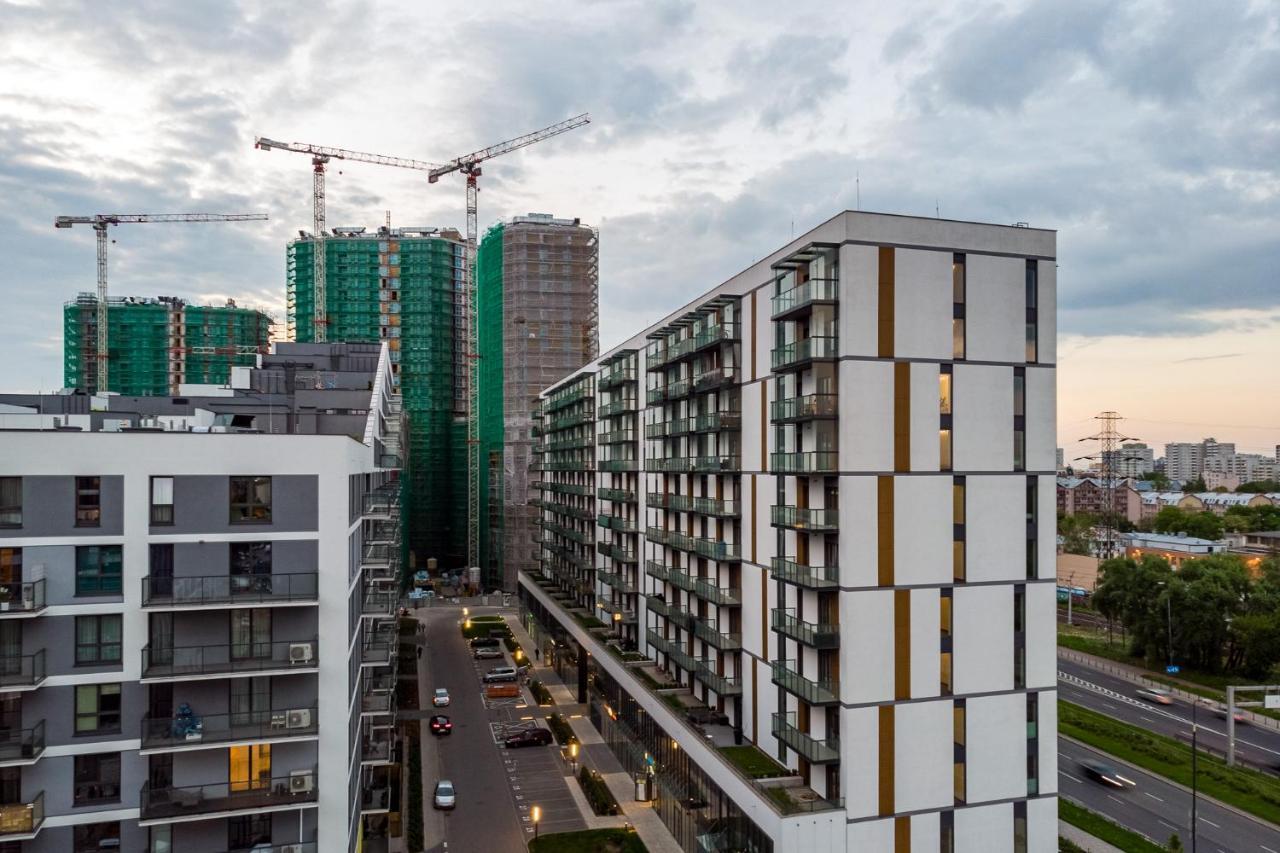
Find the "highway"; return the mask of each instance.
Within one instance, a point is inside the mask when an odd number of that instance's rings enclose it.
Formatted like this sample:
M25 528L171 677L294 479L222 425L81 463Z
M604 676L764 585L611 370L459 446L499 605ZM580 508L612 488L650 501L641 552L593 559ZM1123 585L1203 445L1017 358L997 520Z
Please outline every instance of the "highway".
M1189 792L1125 763L1064 738L1059 738L1059 795L1140 833L1157 844L1165 844L1174 833L1180 834L1185 850L1191 850ZM1225 853L1280 853L1280 828L1242 815L1201 799L1197 811L1197 832L1198 850ZM1118 790L1086 778L1080 770L1080 761L1090 759L1103 761L1117 768L1122 775L1137 783L1133 788Z
M1058 661L1059 677L1059 697L1074 703L1152 732L1190 742L1192 705L1176 698L1171 705L1160 705L1137 698L1138 684L1060 657ZM1280 775L1280 731L1247 724L1236 724L1236 755L1238 763L1274 775ZM1202 704L1196 713L1199 729L1198 735L1200 748L1222 756L1226 750L1226 721L1214 714L1211 706Z

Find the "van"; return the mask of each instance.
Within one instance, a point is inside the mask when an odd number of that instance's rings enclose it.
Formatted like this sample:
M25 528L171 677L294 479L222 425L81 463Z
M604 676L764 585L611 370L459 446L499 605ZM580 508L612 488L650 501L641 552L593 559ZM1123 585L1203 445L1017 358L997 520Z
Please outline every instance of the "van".
M517 671L515 667L511 666L500 666L489 670L482 678L484 683L515 682L517 679Z

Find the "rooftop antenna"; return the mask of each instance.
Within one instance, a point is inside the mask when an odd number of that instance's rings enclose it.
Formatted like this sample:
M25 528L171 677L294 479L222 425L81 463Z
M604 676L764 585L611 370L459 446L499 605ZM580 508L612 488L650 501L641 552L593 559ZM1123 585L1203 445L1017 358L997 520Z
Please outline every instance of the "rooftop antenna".
M939 199L935 198L935 218L940 218L940 210L938 200Z
M860 171L856 171L855 176L856 200L856 210L860 210Z

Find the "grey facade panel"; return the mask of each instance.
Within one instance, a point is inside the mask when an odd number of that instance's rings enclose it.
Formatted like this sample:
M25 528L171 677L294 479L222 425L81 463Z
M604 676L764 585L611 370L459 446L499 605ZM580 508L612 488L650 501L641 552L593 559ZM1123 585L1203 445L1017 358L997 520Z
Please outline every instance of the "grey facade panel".
M103 476L100 481L100 523L96 526L76 526L75 476L27 476L22 478L23 506L23 525L19 528L0 528L0 539L39 537L106 537L123 535L123 478L118 476ZM94 476L90 470L84 476Z
M257 530L265 540L274 532L307 532L317 530L318 508L318 478L308 475L272 476L272 515L270 523L230 523L230 476L174 475L174 524L150 527L152 535L181 534L254 534ZM255 476L255 472L245 471L242 476Z

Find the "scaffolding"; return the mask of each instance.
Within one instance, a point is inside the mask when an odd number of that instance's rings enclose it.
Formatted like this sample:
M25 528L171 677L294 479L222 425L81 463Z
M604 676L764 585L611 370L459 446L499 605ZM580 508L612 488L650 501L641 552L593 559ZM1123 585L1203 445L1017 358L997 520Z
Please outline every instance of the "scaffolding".
M90 293L83 293L64 305L64 386L94 393L104 390L131 396L160 396L179 393L181 384L227 384L232 365L253 365L258 355L268 352L272 321L269 315L256 309L238 308L230 299L225 306L196 306L176 297L109 297L107 307L109 351L108 356L108 389L98 388L97 297Z
M532 541L537 528L536 507L530 504L529 473L533 401L543 390L598 356L598 232L576 221L533 213L489 228L480 244L476 265L479 416L481 513L480 551L486 585L513 589L517 570L532 568Z

